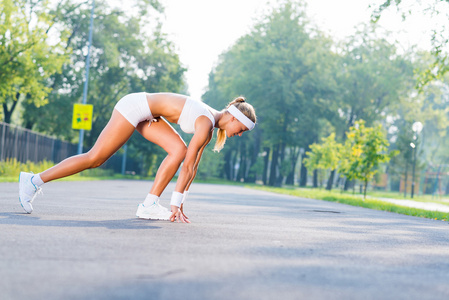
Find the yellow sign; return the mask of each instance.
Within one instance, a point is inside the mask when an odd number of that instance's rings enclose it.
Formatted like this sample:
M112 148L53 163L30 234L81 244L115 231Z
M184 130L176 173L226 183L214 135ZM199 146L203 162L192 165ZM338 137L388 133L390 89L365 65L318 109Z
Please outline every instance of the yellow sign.
M91 130L92 126L93 105L87 104L74 104L72 123L72 128L74 129L78 129Z

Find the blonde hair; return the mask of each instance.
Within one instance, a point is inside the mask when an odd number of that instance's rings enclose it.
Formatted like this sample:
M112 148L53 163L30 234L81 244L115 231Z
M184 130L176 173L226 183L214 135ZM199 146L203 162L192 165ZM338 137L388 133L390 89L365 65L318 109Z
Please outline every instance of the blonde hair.
M253 122L256 123L257 119L256 116L255 111L252 105L246 102L246 99L241 96L236 98L232 101L226 106L226 109L233 105L238 109ZM218 152L223 148L227 138L225 130L219 128L217 131L217 138L213 151ZM225 113L230 113L226 111L225 111Z

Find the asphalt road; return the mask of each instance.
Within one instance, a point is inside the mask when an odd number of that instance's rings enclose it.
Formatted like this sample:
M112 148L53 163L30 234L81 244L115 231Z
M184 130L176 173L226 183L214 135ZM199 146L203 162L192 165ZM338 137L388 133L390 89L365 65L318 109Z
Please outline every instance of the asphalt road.
M185 210L192 224L183 224L135 219L135 210L148 191L151 183L142 181L92 181L88 182L55 182L44 185L44 194L34 201L35 211L30 215L25 214L18 201L18 183L0 183L0 295L1 299L206 299L394 299L449 299L449 223L401 215L322 201L279 195L232 186L201 184L193 184ZM162 197L162 204L167 206L174 187L171 183Z

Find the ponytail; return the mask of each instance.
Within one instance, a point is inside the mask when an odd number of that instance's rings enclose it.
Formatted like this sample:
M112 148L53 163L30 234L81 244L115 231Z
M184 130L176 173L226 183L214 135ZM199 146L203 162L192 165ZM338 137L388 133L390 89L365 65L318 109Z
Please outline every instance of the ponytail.
M217 131L217 138L213 151L216 152L220 152L221 148L222 150L227 139L226 132L224 129L220 129L220 127Z

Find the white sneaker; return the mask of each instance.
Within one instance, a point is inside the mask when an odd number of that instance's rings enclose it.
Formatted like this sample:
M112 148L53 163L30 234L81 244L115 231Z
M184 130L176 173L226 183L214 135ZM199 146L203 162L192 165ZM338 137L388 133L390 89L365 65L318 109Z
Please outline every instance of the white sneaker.
M159 201L157 201L148 207L147 207L142 203L138 205L138 208L136 213L136 217L144 219L165 220L169 220L172 213L166 208L159 204Z
M33 184L31 180L35 174L31 173L21 172L19 176L19 200L23 208L28 214L32 213L33 209L32 204L31 204L39 192L40 194L42 190L42 189Z

